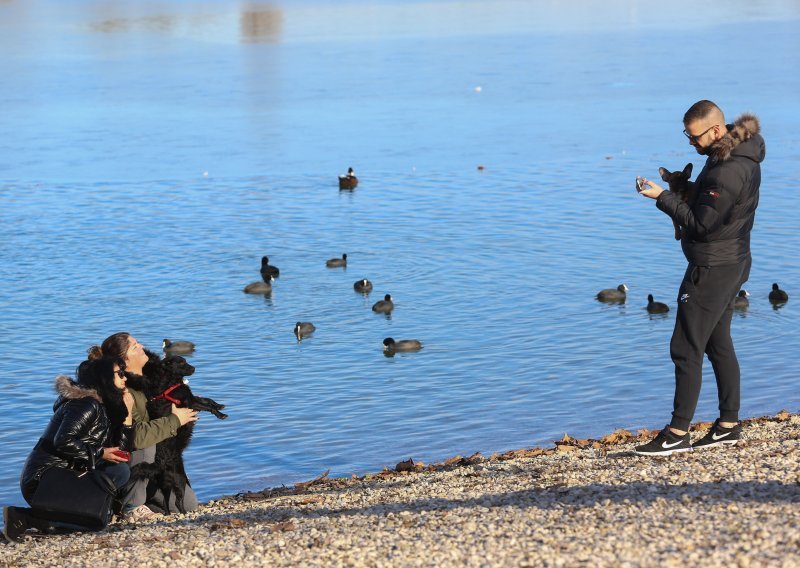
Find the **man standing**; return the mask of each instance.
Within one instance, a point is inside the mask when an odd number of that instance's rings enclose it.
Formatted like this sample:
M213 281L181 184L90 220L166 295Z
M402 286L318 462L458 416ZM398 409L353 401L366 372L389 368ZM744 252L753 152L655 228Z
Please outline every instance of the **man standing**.
M635 453L642 455L666 455L698 448L737 444L741 431L738 419L740 400L740 371L730 332L734 298L743 283L748 279L751 266L750 235L759 199L760 165L766 154L758 120L753 114L743 114L732 124L726 125L722 110L711 101L701 100L690 107L683 117L684 133L699 154L708 157L690 192L688 202L681 201L678 195L646 179L641 194L656 200L656 206L680 225L682 233L681 244L688 265L679 289L677 316L669 350L675 367L676 388L671 422L650 442L635 448ZM692 445L688 431L699 398L704 353L711 361L717 383L720 415L707 435Z

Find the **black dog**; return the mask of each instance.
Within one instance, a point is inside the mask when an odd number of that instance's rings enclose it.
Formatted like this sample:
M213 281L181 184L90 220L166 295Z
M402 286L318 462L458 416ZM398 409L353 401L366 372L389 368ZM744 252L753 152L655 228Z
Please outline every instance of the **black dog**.
M211 412L221 420L228 417L220 411L224 406L211 399L195 396L192 392L184 378L193 374L195 370L182 356L170 356L162 360L154 353L147 351L149 360L143 369L143 377L130 377L127 382L131 387L142 390L148 399L147 410L151 419L167 416L172 413L172 405ZM139 480L148 479L148 495L153 490L160 489L164 497L166 512L170 514L169 505L170 495L174 493L176 506L180 512L185 513L183 505L185 487L190 484L184 468L183 452L190 443L194 427L194 421L180 427L174 437L168 438L157 444L154 464L141 463L132 467L129 487Z

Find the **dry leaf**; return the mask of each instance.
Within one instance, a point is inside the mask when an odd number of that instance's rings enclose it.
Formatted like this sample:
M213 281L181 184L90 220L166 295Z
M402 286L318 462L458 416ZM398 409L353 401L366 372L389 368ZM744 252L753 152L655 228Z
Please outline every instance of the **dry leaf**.
M328 474L329 474L330 470L326 470L326 471L317 477L312 480L305 482L299 482L295 483L295 488L301 489L305 489L313 485L320 483L327 478Z
M410 472L415 470L415 463L412 458L408 458L410 459L399 462L395 467L395 472Z
M289 520L273 524L270 528L270 532L282 532L293 531L297 529L297 527L294 520L290 519Z
M486 461L486 458L479 452L477 452L470 456L471 457L466 458L466 463L470 464L474 464L481 463Z
M236 518L231 518L212 524L209 528L209 530L213 531L225 529L239 528L247 525L247 522L245 520Z
M298 502L298 503L302 505L306 505L323 501L323 497L315 495L310 495L312 496L307 496Z

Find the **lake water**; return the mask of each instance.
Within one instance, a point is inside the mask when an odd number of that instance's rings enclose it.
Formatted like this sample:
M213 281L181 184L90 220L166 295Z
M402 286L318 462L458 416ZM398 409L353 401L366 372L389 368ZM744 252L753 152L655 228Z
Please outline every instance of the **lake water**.
M124 329L155 351L164 337L196 341L194 392L227 403L228 421L204 413L185 459L200 499L310 479L329 468L332 475L365 474L408 458L435 462L456 455L549 444L564 435L599 436L617 428L662 427L670 416L674 378L668 348L684 262L669 219L633 191L633 177L702 162L681 133L683 112L697 99L711 98L733 118L743 111L758 113L767 145L760 206L752 243L751 308L732 322L743 375L742 417L798 409L798 235L800 11L795 2L734 3L566 2L148 2L144 3L8 1L0 2L0 410L0 503L22 504L17 481L24 459L50 418L55 375L72 373L89 346ZM259 279L260 257L266 254L282 270L270 298L242 294L245 284ZM386 337L420 339L423 351L384 358L381 342ZM716 418L716 390L709 365L696 420ZM626 306L606 306L593 299L597 291L623 282L631 288ZM353 166L361 181L354 192L339 192L335 176ZM667 317L649 317L644 309L648 292L672 306ZM371 304L390 292L397 305L390 319L370 312ZM775 311L766 299L773 281L794 297ZM314 322L317 332L299 343L291 331L296 320ZM367 298L353 292L352 283L367 276L376 288ZM347 269L326 269L324 260L348 253Z

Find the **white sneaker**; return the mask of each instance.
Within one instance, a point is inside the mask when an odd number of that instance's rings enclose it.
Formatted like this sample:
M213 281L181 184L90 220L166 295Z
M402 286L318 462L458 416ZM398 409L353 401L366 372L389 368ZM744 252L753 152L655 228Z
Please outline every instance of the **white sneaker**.
M131 522L135 522L143 520L150 519L162 516L162 515L153 511L145 505L140 505L129 512L125 515L124 519Z

